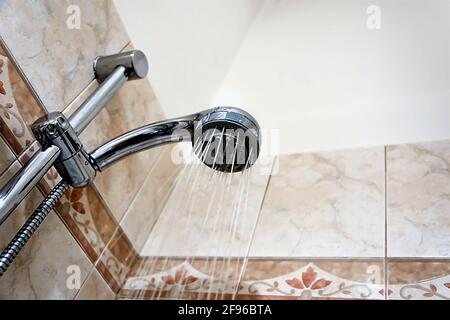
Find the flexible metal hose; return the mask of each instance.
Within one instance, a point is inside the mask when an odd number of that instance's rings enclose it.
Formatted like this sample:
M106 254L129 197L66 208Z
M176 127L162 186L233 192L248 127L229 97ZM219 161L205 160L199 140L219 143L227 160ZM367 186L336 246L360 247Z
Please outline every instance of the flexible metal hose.
M0 277L5 273L7 269L11 264L23 248L27 242L38 228L64 194L69 189L69 184L61 180L40 204L39 206L26 222L0 256Z

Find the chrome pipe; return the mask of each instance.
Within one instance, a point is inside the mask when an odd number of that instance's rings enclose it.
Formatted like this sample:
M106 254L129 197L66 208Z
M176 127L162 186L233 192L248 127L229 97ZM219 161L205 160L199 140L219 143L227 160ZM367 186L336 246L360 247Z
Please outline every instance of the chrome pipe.
M124 134L106 143L92 152L91 157L97 170L101 171L109 167L124 158L132 154L155 147L173 143L177 143L183 141L192 141L194 120L199 116L196 114L194 115L158 122L141 127Z
M6 220L11 213L31 191L56 161L60 154L60 148L53 146L36 154L23 169L16 173L12 179L0 190L0 225Z
M149 68L147 59L144 53L139 50L132 50L134 51L125 52L108 56L102 56L95 59L93 67L97 81L101 83L100 85L90 97L69 117L69 122L77 134L81 133L98 114L112 98L125 82L130 81L144 79L147 75Z
M94 92L68 119L76 134L80 134L98 114L112 98L128 79L126 75L126 68L123 66L118 66Z

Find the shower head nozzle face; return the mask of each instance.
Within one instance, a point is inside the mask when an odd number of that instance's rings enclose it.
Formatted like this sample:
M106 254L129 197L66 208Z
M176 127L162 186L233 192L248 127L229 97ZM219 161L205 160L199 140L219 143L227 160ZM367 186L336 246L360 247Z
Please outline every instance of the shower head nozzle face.
M216 170L229 173L240 172L249 168L255 163L259 156L261 142L260 129L258 122L248 113L238 108L232 107L219 107L201 113L194 129L194 151L203 163Z

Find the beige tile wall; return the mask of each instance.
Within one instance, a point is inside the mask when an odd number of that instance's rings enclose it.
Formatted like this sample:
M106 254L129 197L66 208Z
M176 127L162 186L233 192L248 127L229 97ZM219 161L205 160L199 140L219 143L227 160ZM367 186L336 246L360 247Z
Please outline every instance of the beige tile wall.
M0 2L0 9L2 21L0 28L0 34L14 54L19 64L45 107L50 111L62 111L94 78L92 71L92 63L95 56L116 53L120 51L128 44L129 39L111 0L78 0L10 1ZM67 27L72 12L69 7L73 5L79 6L81 19L79 28L71 29Z
M374 147L349 150L281 156L279 162L279 171L271 178L261 216L261 220L257 228L251 253L255 257L266 257L270 256L291 257L384 257L384 231L385 210L384 206L385 184L385 160L383 147Z

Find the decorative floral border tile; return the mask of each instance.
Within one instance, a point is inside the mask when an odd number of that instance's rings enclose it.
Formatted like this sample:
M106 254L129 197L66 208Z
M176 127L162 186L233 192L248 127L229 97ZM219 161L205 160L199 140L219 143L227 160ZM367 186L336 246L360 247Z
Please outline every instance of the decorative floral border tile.
M251 261L248 266L238 294L238 299L298 299L302 300L319 299L364 299L381 300L385 299L385 288L383 266L383 261L304 261ZM294 269L301 265L301 267L292 272L286 273L289 269ZM265 278L271 274L276 274L276 276ZM366 281L358 281L364 278ZM323 270L326 268L331 271Z
M450 275L426 281L414 283L398 285L390 285L388 293L388 299L393 300L450 300Z
M214 259L202 258L191 258L169 257L147 258L139 258L134 265L125 283L117 296L122 299L197 299L220 300L229 299L234 298L238 289L239 278L245 266L245 259L229 258L218 258Z
M139 255L120 226L119 226L99 258L96 264L97 268L115 293L118 292L125 282L134 262L135 262Z
M382 261L318 261L312 262L300 261L250 261L237 292L237 282L246 264L246 259L235 262L232 267L234 277L219 277L220 272L214 275L204 269L201 258L196 258L190 261L172 257L168 261L161 258L157 260L147 258L136 263L127 280L118 294L119 299L224 299L236 298L241 300L270 299L345 299L362 299L385 300L384 270ZM264 274L278 274L273 277L264 278ZM285 274L287 269L295 270ZM332 268L333 272L323 270ZM365 279L367 281L358 281L358 279ZM254 277L262 276L259 280ZM346 272L350 277L345 277Z
M27 87L20 77L13 64L3 51L0 45L0 62L1 66L0 71L0 132L14 151L17 156L33 143L34 138L29 127L34 120L43 115L43 110L37 104L29 92Z
M450 260L437 260L433 261L429 260L416 261L412 260L393 260L388 263L388 299L395 300L450 300Z

